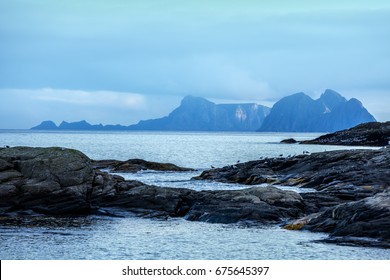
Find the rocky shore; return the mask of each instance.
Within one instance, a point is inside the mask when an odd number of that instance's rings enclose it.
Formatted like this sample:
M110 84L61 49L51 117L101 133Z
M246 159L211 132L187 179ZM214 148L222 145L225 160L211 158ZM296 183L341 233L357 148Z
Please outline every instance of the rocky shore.
M390 149L337 151L285 158L271 158L207 170L195 179L202 180L212 180L252 185L266 183L270 186L252 186L242 190L198 191L182 188L166 188L147 185L138 181L126 180L119 176L100 170L107 169L117 172L132 172L153 167L157 170L168 170L183 171L188 169L166 164L149 163L140 160L118 161L93 161L79 151L61 148L44 148L14 147L0 149L0 223L9 217L40 214L49 215L85 215L92 214L115 215L117 209L134 212L141 216L165 218L170 217L182 217L188 220L215 223L231 223L240 222L262 224L280 224L289 229L303 229L326 232L330 234L329 242L390 248L390 193L389 189L390 177ZM315 189L315 192L301 193L279 189L272 185L296 186Z
M199 176L193 179L202 180L213 180L228 183L237 183L251 185L264 184L290 186L314 189L317 191L301 193L304 216L296 221L288 223L284 228L296 230L304 229L314 231L329 232L330 238L326 241L343 244L352 244L368 246L390 247L390 149L383 148L376 150L348 150L317 153L286 158L268 158L205 171Z
M181 172L184 171L194 171L194 169L181 167L170 163L160 163L147 161L140 159L131 159L126 161L112 160L93 160L92 163L94 168L101 169L106 169L114 173L135 173L144 170L167 171Z
M390 122L370 122L361 124L349 129L338 131L334 133L326 134L317 138L312 140L300 141L299 142L292 138L283 140L281 141L282 143L291 144L297 143L306 144L337 145L348 146L362 146L381 147L385 146L390 145Z
M20 212L27 213L38 213L52 215L63 215L101 213L110 214L110 208L120 208L136 212L141 216L172 217L184 217L189 220L225 223L254 220L262 223L277 222L285 218L297 218L302 215L303 204L302 199L297 193L290 191L283 191L274 187L264 188L258 187L237 191L197 191L181 188L165 188L147 185L139 181L125 180L121 177L102 171L95 166L106 168L118 164L91 160L79 151L60 148L41 148L16 147L0 149L0 215L8 215Z

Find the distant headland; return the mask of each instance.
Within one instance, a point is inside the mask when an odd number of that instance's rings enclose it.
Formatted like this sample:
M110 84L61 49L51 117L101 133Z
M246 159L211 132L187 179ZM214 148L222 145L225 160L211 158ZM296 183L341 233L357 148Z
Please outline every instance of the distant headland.
M314 100L303 92L297 93L283 98L274 104L272 108L253 103L239 104L216 104L200 97L188 96L182 100L180 106L175 109L167 116L157 119L143 120L136 124L125 126L117 124L113 125L91 124L84 120L76 122L69 122L63 121L58 127L52 120L45 121L30 129L35 130L90 130L94 131L101 130L121 131L128 130L171 131L249 131L272 132L332 132L350 128L363 123L376 122L375 118L370 114L360 101L354 98L348 100L336 91L327 89L318 100Z

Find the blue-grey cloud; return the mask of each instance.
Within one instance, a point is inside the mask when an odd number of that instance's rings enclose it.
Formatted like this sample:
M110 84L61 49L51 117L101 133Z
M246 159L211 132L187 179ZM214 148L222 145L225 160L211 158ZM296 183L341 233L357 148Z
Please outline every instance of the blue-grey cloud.
M390 6L389 1L293 1L273 1L269 3L262 1L198 1L126 1L122 0L106 1L80 1L16 0L0 2L0 89L66 89L73 92L135 92L150 100L147 96L163 96L175 102L184 95L191 94L219 100L269 101L294 92L305 91L313 95L327 87L365 97L362 93L376 92L379 99L385 99L390 87ZM371 102L373 110L380 107ZM147 117L139 114L138 119ZM165 104L171 108L174 104Z

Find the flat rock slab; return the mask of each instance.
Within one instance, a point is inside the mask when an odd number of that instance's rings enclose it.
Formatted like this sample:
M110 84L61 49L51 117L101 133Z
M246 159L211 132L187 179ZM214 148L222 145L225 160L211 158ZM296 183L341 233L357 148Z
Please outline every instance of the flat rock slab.
M182 167L176 165L171 163L162 163L147 161L140 159L130 159L126 161L112 160L94 160L92 165L96 168L103 169L107 169L111 172L135 173L144 170L167 171L183 172L186 171L194 171L194 169Z

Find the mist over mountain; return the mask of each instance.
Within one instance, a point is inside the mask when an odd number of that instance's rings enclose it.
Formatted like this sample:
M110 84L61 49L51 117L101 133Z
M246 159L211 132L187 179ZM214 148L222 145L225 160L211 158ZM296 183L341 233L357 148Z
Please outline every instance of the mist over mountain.
M291 95L283 98L274 104L269 115L266 118L258 131L267 132L332 132L345 129L350 128L359 124L369 122L374 122L377 120L363 106L361 102L354 98L348 100L335 91L327 89L318 100L314 100L302 92Z
M200 97L188 96L183 99L180 105L167 116L155 119L143 120L136 124L128 126L116 125L92 125L84 120L70 123L63 121L58 127L53 121L45 121L31 129L38 130L150 130L173 131L252 131L275 132L331 132L349 128L362 123L376 121L374 117L365 109L360 101L354 98L348 100L335 91L327 89L318 100L314 100L303 92L298 93L282 98L271 108L253 103L239 104L216 104Z

